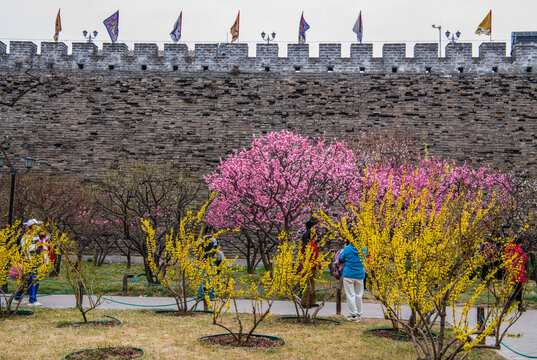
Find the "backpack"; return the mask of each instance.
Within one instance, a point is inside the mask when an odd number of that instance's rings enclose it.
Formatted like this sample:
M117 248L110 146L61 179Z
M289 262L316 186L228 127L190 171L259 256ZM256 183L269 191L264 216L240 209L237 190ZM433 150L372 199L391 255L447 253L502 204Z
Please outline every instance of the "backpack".
M341 279L345 263L344 262L340 262L339 257L343 249L339 249L336 253L332 261L331 274L332 276L338 280Z

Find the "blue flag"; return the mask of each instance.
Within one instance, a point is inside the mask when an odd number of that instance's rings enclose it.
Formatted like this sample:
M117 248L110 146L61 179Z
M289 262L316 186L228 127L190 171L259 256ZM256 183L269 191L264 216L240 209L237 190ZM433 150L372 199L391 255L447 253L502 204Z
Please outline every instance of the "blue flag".
M302 15L300 21L299 28L298 43L300 44L304 44L306 41L306 37L305 33L310 27L305 20L302 11Z
M170 34L171 37L173 41L177 43L181 39L182 23L182 10L180 14L180 15L176 22L175 23L172 31Z
M108 32L111 39L112 43L115 43L117 41L119 30L118 25L119 27L119 9L118 11L106 19L103 22Z

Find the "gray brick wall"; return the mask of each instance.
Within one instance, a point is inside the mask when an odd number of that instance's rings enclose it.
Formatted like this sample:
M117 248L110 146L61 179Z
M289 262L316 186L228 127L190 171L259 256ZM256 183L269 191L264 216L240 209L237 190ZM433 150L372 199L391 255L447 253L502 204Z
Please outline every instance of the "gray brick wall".
M293 129L305 135L344 139L351 138L360 132L376 129L405 129L434 156L451 158L475 166L489 165L505 170L527 170L536 175L537 151L537 75L526 72L506 74L500 72L481 75L464 72L451 75L403 73L350 73L332 72L279 74L262 70L254 72L182 71L138 71L139 63L134 71L123 71L75 69L55 72L56 77L64 77L64 82L46 84L30 91L13 107L3 106L0 115L0 137L6 134L14 138L9 151L15 156L35 155L39 161L36 171L64 174L76 174L88 178L93 178L116 162L124 160L143 160L172 164L200 174L211 172L232 150L247 147L254 136L283 129ZM0 94L7 93L13 84L23 84L24 69L4 71L0 69ZM88 62L99 62L101 57L92 55Z

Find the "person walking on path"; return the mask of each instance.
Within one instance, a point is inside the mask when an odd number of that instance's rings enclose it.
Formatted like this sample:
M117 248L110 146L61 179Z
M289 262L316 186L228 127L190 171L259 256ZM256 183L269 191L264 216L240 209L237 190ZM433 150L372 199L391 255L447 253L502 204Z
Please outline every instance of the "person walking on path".
M220 248L218 240L214 236L214 230L211 226L207 225L205 229L206 235L202 239L201 245L203 254L202 259L204 261L214 261L214 266L219 267L224 258L224 255ZM205 288L205 280L200 284L198 294L198 298L204 298L206 289ZM211 299L214 298L214 289L210 289L209 296ZM202 274L205 275L205 273Z
M523 290L522 291L523 284L527 282L525 265L528 261L528 257L520 246L512 242L511 244L507 245L504 251L507 263L510 266L506 266L506 281L516 284L512 294L508 301L508 306L514 301L518 301L518 310L523 311L525 310L522 304L522 300Z
M315 295L316 287L315 279L317 276L318 264L315 264L311 271L311 275L307 278L306 286L302 294L300 303L302 307L306 308L310 308L318 306L316 303L316 293ZM312 249L311 258L314 263L316 263L319 256L319 252L318 247L316 243L317 238L314 227L318 223L318 219L312 218L306 222L306 232L302 235L302 239L303 247L301 251L304 252L307 245L309 245Z
M365 270L362 256L359 251L355 248L353 244L348 244L341 253L339 257L339 261L345 263L342 274L343 278L343 284L347 300L348 307L350 314L347 320L357 322L361 321L361 317L363 312L363 307L362 300L364 288ZM364 246L363 252L364 257L367 258L367 250Z
M35 219L31 219L23 224L25 227L25 232L20 239L20 243L23 259L29 261L33 259L37 256L41 256L41 251L44 246L46 246L44 242L40 240L38 233L38 225L43 223ZM15 298L16 301L21 301L26 286L29 297L29 301L27 306L34 307L38 307L43 305L37 301L37 294L39 286L39 282L36 278L38 269L34 266L27 275L26 284L28 284L16 293Z

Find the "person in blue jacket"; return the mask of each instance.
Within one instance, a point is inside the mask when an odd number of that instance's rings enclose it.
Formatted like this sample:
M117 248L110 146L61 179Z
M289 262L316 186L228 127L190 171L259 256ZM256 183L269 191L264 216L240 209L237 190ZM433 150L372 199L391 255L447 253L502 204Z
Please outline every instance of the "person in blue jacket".
M348 244L341 253L339 257L340 262L345 262L342 275L343 277L343 283L350 315L347 320L357 322L361 321L361 316L363 312L362 295L363 297L364 286L365 270L362 255L367 256L367 249L363 247L363 255L352 244Z

